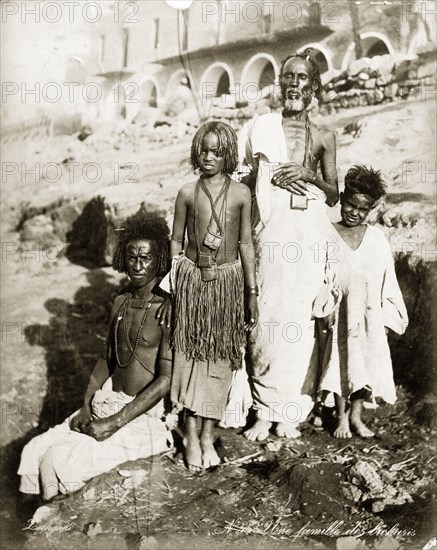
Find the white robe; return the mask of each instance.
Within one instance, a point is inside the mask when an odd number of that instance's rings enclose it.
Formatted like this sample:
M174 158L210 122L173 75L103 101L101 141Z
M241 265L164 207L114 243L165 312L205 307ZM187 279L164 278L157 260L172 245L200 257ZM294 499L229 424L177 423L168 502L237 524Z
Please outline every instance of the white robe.
M312 407L312 399L302 392L314 347L314 324L312 320L312 304L323 280L323 245L331 228L325 206L326 194L313 184L307 184L308 210L290 210L290 193L271 184L274 169L277 165L288 161L287 144L282 126L282 116L278 114L268 114L253 118L243 129L239 137L240 162L252 168L258 159L256 194L261 221L256 228L260 250L260 260L257 280L260 290L259 301L259 324L251 336L250 354L251 358L253 395L258 417L268 421L296 424L305 420Z
M109 470L127 461L145 458L164 452L168 448L167 441L171 436L161 418L164 413L163 400L149 411L139 416L124 426L104 441L98 441L88 435L70 430L70 421L79 411L75 412L63 422L31 440L23 449L18 473L21 477L20 492L38 494L40 490L39 481L39 466L47 450L52 449L53 466L59 481L59 492L66 494L80 489L88 480ZM112 378L109 378L95 394L92 401L93 418L103 418L113 415L136 397L112 391Z
M319 370L313 379L313 392L328 391L347 398L353 393L365 388L371 398L379 397L392 405L396 399L396 395L389 348L385 331L385 326L399 334L403 334L408 324L408 316L395 273L393 260L389 244L381 231L374 226L367 226L362 242L356 250L352 250L343 240L333 227L330 243L330 253L325 265L325 282L320 291L314 304L314 313L318 318L334 313L334 328L329 332L319 364Z

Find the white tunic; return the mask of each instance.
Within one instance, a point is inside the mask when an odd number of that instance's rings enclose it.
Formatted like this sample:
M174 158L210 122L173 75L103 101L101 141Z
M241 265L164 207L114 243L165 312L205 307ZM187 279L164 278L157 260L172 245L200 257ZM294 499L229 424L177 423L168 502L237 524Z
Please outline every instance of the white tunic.
M396 396L389 348L385 331L385 326L402 335L405 331L408 323L407 312L396 277L393 260L389 244L381 231L374 227L368 225L362 241L357 250L352 250L333 227L329 256L326 262L326 273L325 282L314 304L314 314L320 318L334 312L336 320L333 329L327 340L326 348L319 364L320 370L317 377L316 390L333 392L347 398L353 393L363 388L368 389L373 398L378 396L391 405L395 402ZM333 289L339 293L338 297L333 299Z

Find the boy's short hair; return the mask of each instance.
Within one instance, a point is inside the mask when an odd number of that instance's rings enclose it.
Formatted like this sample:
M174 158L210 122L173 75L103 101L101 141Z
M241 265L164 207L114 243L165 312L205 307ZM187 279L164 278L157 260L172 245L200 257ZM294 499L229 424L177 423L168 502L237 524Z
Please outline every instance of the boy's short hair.
M279 75L279 79L282 79L283 75L283 70L285 65L290 59L295 58L300 58L308 62L311 68L314 89L312 90L316 99L320 100L323 90L321 79L320 70L315 58L317 51L313 48L307 48L301 52L297 52L287 56L283 61L282 59Z
M371 198L375 202L386 194L386 187L382 179L380 172L372 169L372 167L360 166L356 165L349 169L345 177L345 186L344 193L349 196L356 193L365 195Z
M165 220L160 214L141 211L126 219L118 233L119 237L117 246L114 252L112 266L114 270L122 273L126 273L125 259L127 244L133 240L143 239L152 241L158 258L158 263L157 276L163 276L168 272L169 262L169 229Z
M217 137L218 145L218 155L224 157L224 163L223 172L227 174L232 174L236 169L238 165L238 139L235 130L227 124L219 121L211 121L202 125L197 131L192 141L190 162L194 170L200 168L199 159L202 149L203 140L206 134L211 133Z

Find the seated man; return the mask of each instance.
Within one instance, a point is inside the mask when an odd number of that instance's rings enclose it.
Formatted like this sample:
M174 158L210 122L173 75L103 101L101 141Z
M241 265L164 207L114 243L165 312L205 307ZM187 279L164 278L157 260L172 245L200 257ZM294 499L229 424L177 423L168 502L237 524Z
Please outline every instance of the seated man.
M167 449L167 432L163 417L163 397L169 393L172 361L168 340L168 326L159 321L162 301L154 292L160 277L168 270L168 229L164 218L139 213L127 220L120 234L119 242L113 258L113 269L127 273L132 283L133 291L117 297L112 308L110 328L108 332L106 356L99 358L92 373L81 409L74 413L61 424L34 438L24 447L18 472L21 477L20 492L40 494L44 500L50 500L60 493L66 494L80 489L86 481L125 462L158 454Z

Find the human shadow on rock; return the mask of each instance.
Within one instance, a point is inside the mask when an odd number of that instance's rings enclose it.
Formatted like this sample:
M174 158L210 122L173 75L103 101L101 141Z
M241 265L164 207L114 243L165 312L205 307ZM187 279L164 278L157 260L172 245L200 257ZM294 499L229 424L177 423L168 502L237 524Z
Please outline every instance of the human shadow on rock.
M117 295L126 291L125 285L114 284L110 279L110 275L99 268L86 273L88 285L81 287L76 293L72 304L61 298L49 298L44 305L51 315L49 323L45 325L35 324L26 326L24 333L27 343L45 348L47 371L47 389L42 405L37 426L29 430L25 435L10 443L2 449L2 469L1 473L2 489L1 500L4 510L8 510L8 514L3 519L3 539L8 541L8 548L19 548L24 536L21 530L27 523L37 505L37 501L25 505L18 490L18 479L16 475L22 449L30 439L62 421L75 410L81 406L90 375L98 357L105 349L105 342L112 303Z

